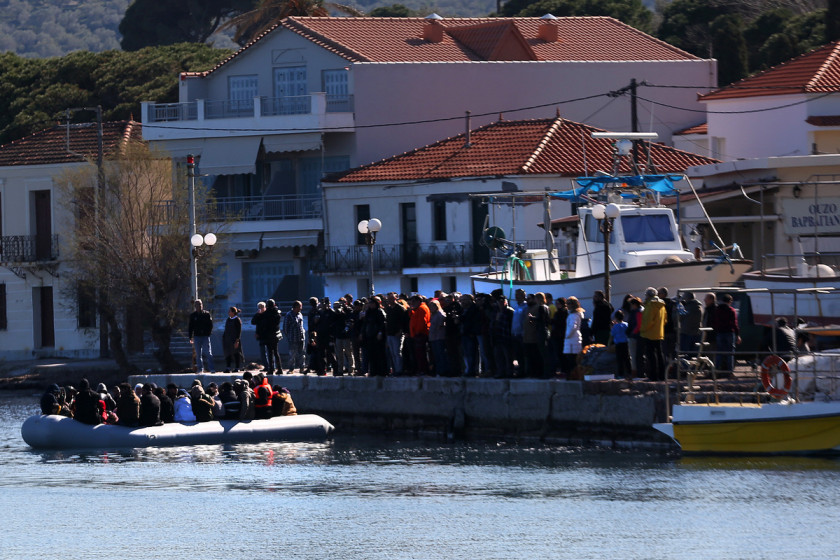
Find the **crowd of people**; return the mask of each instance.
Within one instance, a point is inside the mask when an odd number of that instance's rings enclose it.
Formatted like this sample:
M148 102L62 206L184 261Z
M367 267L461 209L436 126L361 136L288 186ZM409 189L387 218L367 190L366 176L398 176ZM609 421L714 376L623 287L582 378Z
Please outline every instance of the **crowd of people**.
M735 347L741 342L738 322L731 295L708 293L702 303L689 292L679 299L669 296L667 288L649 288L642 297L626 294L620 309L614 309L600 290L593 293L591 316L576 297L557 297L541 292L530 294L519 288L510 303L501 289L485 294L435 292L434 297L389 293L355 299L350 293L333 302L326 298L309 298L306 311L298 300L283 314L272 299L258 304L258 311L251 320L260 349L260 359L265 375L284 373L277 341L285 339L290 349L285 371L317 374L385 376L421 375L512 378L539 378L572 377L583 349L592 344L602 344L615 353L617 376L627 378L645 377L656 382L665 379L665 368L677 352L696 353L705 326L712 329L705 340L715 352L718 372L733 372ZM242 324L237 307L230 307L222 338L227 368L237 372L244 362L241 340ZM211 355L208 359L201 326L212 322L197 300L195 313L190 317L190 336L195 338L198 371L214 371Z
M195 379L189 390L178 388L173 382L162 388L152 383L138 384L133 388L126 382L114 386L110 390L101 382L94 391L88 380L82 378L78 390L72 386L60 387L54 384L43 394L40 403L42 414L53 414L67 416L86 424L113 424L131 427L151 427L176 422L205 422L213 420L241 420L266 419L276 416L290 416L298 414L289 391L284 387L270 384L267 376L245 372L241 378L220 384L210 383L205 390L200 379Z

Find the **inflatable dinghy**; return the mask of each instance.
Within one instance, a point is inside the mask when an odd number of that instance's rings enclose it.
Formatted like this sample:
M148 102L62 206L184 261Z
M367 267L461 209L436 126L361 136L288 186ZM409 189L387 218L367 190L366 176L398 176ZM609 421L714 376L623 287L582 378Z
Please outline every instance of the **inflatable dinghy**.
M116 425L87 425L70 418L57 415L38 415L26 419L21 428L21 436L27 444L36 449L72 449L133 448L248 443L284 441L318 441L326 439L335 428L320 416L312 414L274 417L270 419L245 421L228 420L184 423L168 423L161 426L134 428Z

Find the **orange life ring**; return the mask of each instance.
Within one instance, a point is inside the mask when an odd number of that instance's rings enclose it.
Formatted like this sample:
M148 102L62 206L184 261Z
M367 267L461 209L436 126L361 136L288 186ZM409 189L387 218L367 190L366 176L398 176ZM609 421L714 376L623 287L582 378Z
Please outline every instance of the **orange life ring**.
M785 361L777 355L770 355L763 361L760 372L761 374L761 381L764 388L771 396L777 399L781 399L787 396L792 386L792 380L789 367ZM784 381L783 388L778 388L774 386L771 380L771 375L780 372L784 374Z

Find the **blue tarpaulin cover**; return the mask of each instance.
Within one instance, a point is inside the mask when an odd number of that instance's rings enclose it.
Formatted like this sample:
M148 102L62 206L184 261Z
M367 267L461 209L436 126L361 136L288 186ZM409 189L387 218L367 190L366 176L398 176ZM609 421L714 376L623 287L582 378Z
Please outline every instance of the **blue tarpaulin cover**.
M571 190L558 193L551 193L554 197L566 199L576 199L587 193L597 193L607 185L616 184L625 184L631 187L643 187L662 194L674 195L678 192L672 184L685 178L681 175L641 175L639 176L620 176L579 177L574 180L580 187Z

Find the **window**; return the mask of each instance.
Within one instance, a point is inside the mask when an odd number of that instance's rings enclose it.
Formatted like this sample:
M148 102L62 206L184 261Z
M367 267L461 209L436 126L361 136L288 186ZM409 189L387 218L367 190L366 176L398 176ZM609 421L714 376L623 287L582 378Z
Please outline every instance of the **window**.
M358 224L361 220L370 220L370 209L369 205L366 204L362 205L355 205L355 224ZM366 235L359 232L356 226L356 245L366 245Z
M6 284L0 284L0 330L7 330L8 326L7 321L7 307L6 288Z
M674 241L675 237L671 224L670 216L663 214L648 214L646 215L626 215L621 217L621 223L625 241L631 243Z
M238 112L252 112L254 99L258 94L258 79L256 75L247 75L245 76L233 76L229 77L228 85L229 89L228 95L231 111Z
M274 97L280 97L299 96L308 94L306 70L306 66L294 66L296 67L274 68Z
M318 194L322 176L326 173L331 173L345 170L349 168L349 156L338 156L323 158L316 156L310 157L287 157L272 161L268 163L270 182L265 194L275 195L282 194Z
M245 301L252 304L272 298L279 302L292 301L302 298L299 292L298 277L295 273L294 260L287 261L261 262L243 263L243 296Z
M446 241L447 237L446 224L446 203L443 201L435 201L433 204L433 241Z
M323 90L328 97L345 97L349 94L348 85L348 71L344 69L339 69L335 70L322 70L322 84Z
M79 328L92 328L96 327L96 300L94 288L87 286L83 286L78 288L77 295L77 322Z

